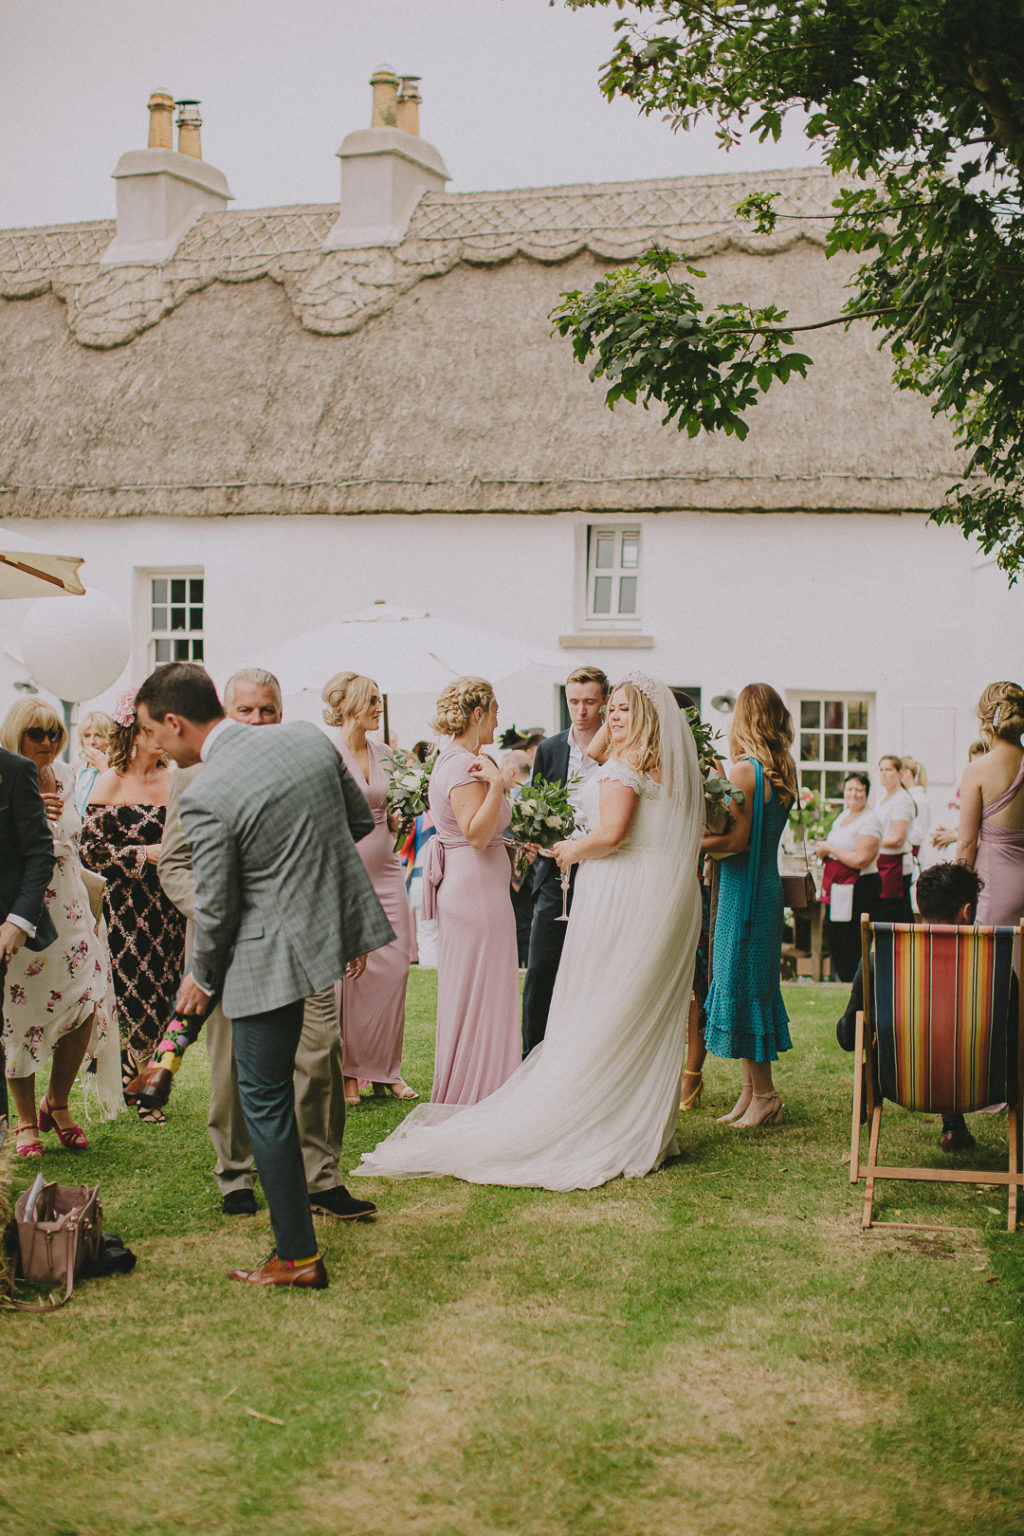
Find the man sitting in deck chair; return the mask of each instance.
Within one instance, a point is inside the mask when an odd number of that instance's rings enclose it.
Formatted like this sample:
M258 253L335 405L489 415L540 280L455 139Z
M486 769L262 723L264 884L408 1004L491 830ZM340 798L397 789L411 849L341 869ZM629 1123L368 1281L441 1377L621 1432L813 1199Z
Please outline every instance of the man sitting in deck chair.
M963 864L940 863L922 871L917 885L917 899L922 921L931 924L969 925L973 923L982 882L974 870ZM852 1052L855 1046L856 1014L863 1009L863 983L862 968L859 962L853 981L848 1004L836 1027L837 1041L844 1050ZM941 1148L948 1153L970 1149L976 1145L962 1114L942 1115ZM1016 1005L1016 980L1014 978L1012 1000ZM862 1123L866 1118L866 1110L862 1110ZM876 1096L881 1094L876 1081Z

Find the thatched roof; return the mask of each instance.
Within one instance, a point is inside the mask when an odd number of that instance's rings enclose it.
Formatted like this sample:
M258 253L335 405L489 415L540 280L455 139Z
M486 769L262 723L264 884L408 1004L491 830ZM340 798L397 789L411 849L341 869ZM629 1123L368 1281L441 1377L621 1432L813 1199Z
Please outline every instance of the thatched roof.
M204 214L165 266L98 270L113 222L0 232L0 516L573 510L931 509L956 472L949 437L920 400L895 396L870 334L814 333L807 349L820 359L807 384L793 383L757 408L748 440L685 439L653 414L623 405L611 414L546 318L563 290L585 286L607 267L659 244L701 260L714 295L780 302L798 319L816 320L839 311L849 266L823 260L822 247L834 185L825 172L804 170L491 193L425 194L399 247L322 253L334 206ZM778 233L757 237L731 210L754 189L781 193Z

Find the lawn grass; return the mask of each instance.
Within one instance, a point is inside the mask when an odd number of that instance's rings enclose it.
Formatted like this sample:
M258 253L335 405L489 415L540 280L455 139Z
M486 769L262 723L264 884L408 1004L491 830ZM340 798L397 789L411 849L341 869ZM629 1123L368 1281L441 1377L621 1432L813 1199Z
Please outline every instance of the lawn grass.
M622 1536L759 1531L770 1536L1019 1534L1024 1525L1020 1461L1023 1235L1005 1233L1005 1192L953 1186L881 1186L877 1215L948 1224L953 1233L859 1232L861 1196L846 1175L850 1062L833 1041L842 989L807 985L786 988L796 1046L776 1072L788 1109L782 1129L740 1134L713 1122L735 1096L736 1068L711 1060L703 1108L681 1117L682 1158L655 1175L575 1195L468 1186L449 1179L357 1185L381 1203L376 1223L318 1225L332 1285L324 1294L267 1292L228 1284L224 1269L261 1261L272 1244L265 1210L256 1218L221 1218L205 1130L205 1057L201 1047L187 1057L165 1129L130 1119L90 1126L91 1150L79 1158L47 1150L46 1176L100 1182L106 1221L140 1256L134 1275L83 1283L64 1312L41 1318L2 1313L6 1373L0 1416L4 1463L0 1531L45 1536L244 1532L283 1527L306 1536L483 1536L498 1533ZM405 1075L423 1093L430 1085L435 977L412 973ZM350 1115L344 1167L401 1119L403 1105L369 1102ZM937 1121L892 1113L891 1153L940 1162ZM1006 1118L979 1116L971 1124L994 1167L1004 1152Z

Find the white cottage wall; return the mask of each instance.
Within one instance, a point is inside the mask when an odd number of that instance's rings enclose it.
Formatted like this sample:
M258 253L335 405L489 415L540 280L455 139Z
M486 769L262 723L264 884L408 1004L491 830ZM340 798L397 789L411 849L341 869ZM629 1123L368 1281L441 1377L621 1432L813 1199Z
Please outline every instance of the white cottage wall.
M594 659L613 676L635 665L703 689L705 701L756 677L770 681L783 692L868 693L875 699L871 752L919 748L904 739L905 710L942 706L956 711L951 757L958 773L977 729L972 707L987 681L1024 672L1019 642L1024 596L952 529L931 527L923 514L691 513L606 516L641 527L641 632L652 643L644 650L617 644L607 625L586 642L564 649L565 670ZM600 521L594 514L509 515L459 514L46 521L47 543L86 552L84 579L133 609L134 655L120 687L148 670L147 572L201 568L206 579L206 660L219 682L239 666L257 664L278 645L380 599L558 649L560 635L580 636L576 595L585 575L580 566L578 524ZM512 678L501 692L502 720L557 728L557 676L540 670ZM430 700L397 699L393 723L404 743L425 733ZM931 798L935 819L941 819L956 781L933 776ZM324 658L324 678L346 664L340 656ZM0 676L9 706L13 676ZM316 696L302 713L318 718Z

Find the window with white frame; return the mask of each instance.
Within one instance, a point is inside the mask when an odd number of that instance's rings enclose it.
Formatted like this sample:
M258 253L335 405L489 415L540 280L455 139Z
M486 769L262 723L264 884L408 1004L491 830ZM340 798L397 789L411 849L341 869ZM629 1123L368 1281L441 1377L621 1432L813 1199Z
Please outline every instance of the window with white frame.
M829 805L836 807L842 805L844 776L852 769L866 769L869 761L869 741L872 697L868 695L838 694L827 695L800 695L794 701L793 711L797 728L797 756L800 785L814 791Z
M201 573L163 572L149 576L150 600L150 659L153 666L172 661L204 661L204 578Z
M636 620L639 616L640 532L637 527L595 524L588 527L587 556L587 620L614 623L625 620Z

